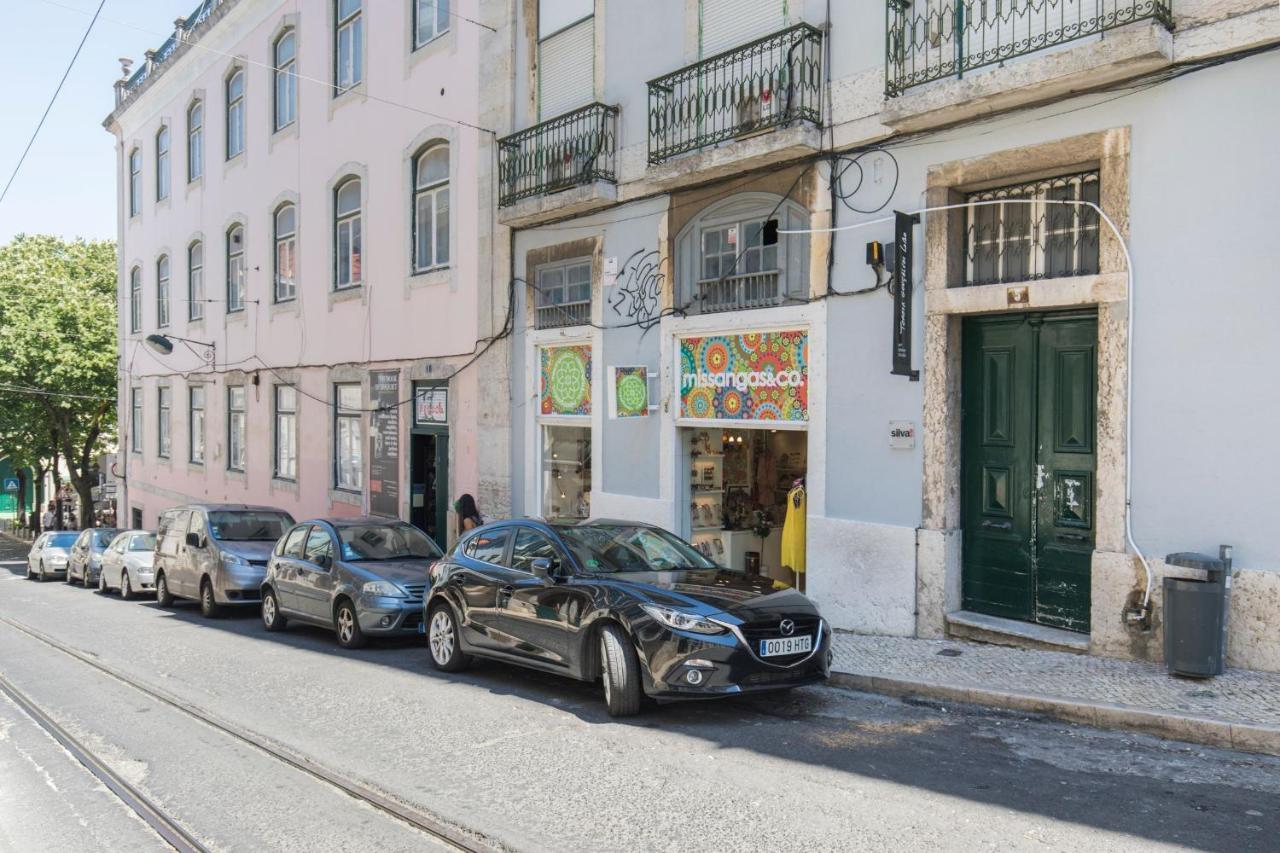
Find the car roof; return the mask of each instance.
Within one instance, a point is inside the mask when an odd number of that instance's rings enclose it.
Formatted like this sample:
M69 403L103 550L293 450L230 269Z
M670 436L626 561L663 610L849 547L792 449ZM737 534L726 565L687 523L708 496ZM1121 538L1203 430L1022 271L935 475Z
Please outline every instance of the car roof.
M336 528L380 524L384 525L409 524L400 519L390 517L368 516L359 516L357 517L328 517L312 518L299 521L298 525L313 523L326 523Z
M286 510L277 507L258 505L223 503L201 503L199 504L188 504L172 508L176 511L189 511L193 510L214 511L262 511L289 514Z

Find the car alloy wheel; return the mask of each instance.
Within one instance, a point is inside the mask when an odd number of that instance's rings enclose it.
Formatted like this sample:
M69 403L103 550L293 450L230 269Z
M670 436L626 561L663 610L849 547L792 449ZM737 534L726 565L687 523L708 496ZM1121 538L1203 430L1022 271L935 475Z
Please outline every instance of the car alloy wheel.
M106 595L109 591L109 587L108 587L105 575L105 571L100 573L98 587L98 593Z
M428 643L433 667L443 672L457 672L467 667L471 658L460 648L460 638L454 614L449 606L441 601L430 613L428 627Z
M340 646L347 648L357 648L363 645L365 641L354 607L349 601L343 600L339 605L335 615L337 640Z
M38 571L38 575L37 580L42 583L46 581L46 578L43 560L41 560L39 564Z
M278 631L284 629L287 623L285 618L280 612L274 591L269 588L263 592L261 610L262 620L267 631Z
M130 578L127 569L122 574L122 581L120 593L123 600L131 600L134 596L131 586Z

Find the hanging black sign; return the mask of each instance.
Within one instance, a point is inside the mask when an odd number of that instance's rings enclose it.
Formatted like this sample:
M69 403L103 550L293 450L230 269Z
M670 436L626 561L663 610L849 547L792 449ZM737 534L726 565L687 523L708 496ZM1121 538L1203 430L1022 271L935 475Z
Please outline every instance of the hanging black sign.
M370 422L369 510L371 514L392 517L399 516L399 387L399 370L370 372L370 396L373 410Z
M914 227L919 221L919 214L909 214L895 211L895 248L893 276L895 284L894 296L892 374L907 376L912 380L918 380L919 372L912 369L912 295L913 241Z

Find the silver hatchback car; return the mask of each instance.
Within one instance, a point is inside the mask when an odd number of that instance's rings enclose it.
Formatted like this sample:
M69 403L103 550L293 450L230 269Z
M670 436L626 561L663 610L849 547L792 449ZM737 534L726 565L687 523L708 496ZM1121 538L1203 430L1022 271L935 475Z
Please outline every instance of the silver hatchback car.
M77 531L49 531L40 534L34 542L27 557L27 578L43 581L51 577L65 577L71 550L79 534Z

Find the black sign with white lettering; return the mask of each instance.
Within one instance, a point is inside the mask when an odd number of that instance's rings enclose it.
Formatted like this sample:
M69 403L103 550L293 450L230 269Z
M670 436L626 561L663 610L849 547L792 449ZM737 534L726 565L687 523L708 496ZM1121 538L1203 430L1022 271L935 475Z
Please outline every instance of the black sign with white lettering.
M920 374L912 369L912 290L913 240L914 226L919 220L918 215L895 211L895 240L894 275L895 287L894 294L892 374L908 376L914 381Z
M372 406L370 437L371 448L369 472L369 510L372 514L393 517L399 517L399 370L370 372L370 394Z

